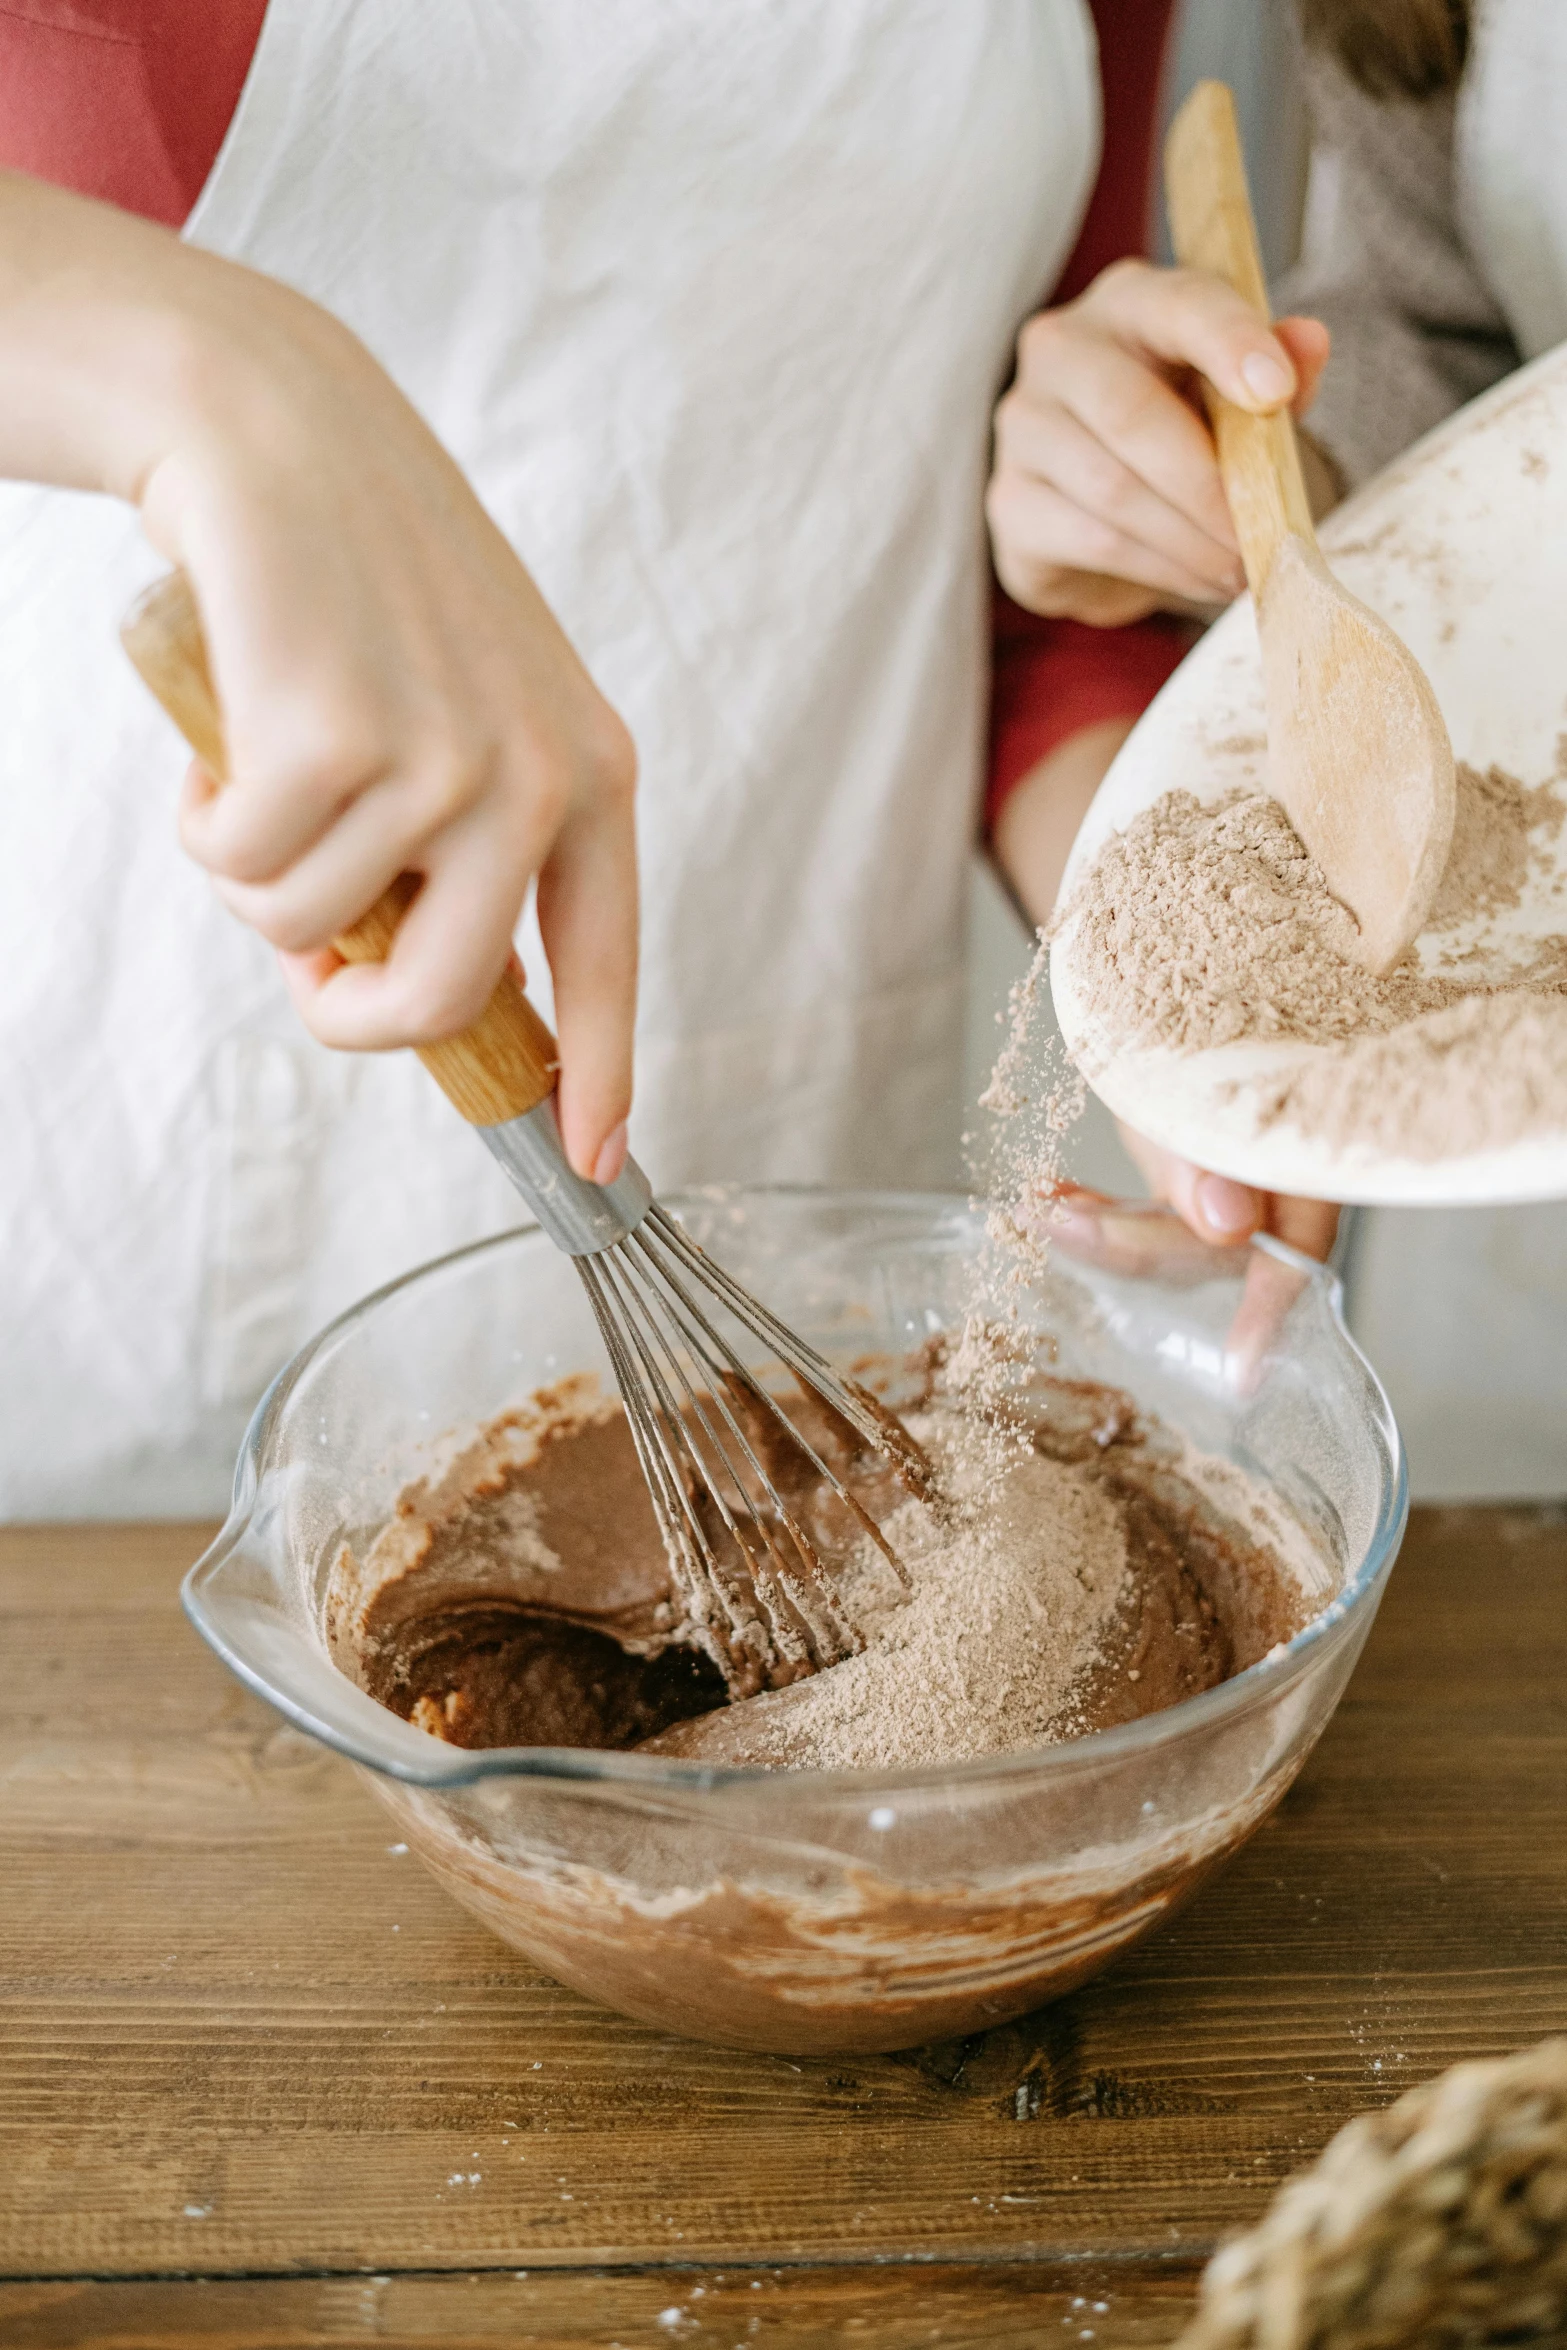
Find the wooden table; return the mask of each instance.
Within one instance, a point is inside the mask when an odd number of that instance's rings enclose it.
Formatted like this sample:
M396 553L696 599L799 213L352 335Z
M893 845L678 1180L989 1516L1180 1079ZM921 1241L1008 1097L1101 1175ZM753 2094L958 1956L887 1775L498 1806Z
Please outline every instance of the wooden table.
M350 1771L249 1699L181 1621L175 1591L203 1529L90 1527L0 1531L0 1616L7 1664L0 1744L0 2334L9 2350L183 2344L292 2350L324 2344L713 2346L1159 2344L1175 2339L1209 2248L1350 2115L1453 2062L1567 2029L1567 1520L1562 1512L1477 1509L1419 1513L1366 1658L1315 1759L1278 1816L1178 1921L1097 1983L1017 2026L903 2057L798 2062L705 2050L619 2020L542 1978L438 1893Z

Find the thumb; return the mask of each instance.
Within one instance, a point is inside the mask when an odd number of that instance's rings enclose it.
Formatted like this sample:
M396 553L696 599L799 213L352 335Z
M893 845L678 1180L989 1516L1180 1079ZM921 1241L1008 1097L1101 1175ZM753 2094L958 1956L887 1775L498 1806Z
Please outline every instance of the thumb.
M1198 1237L1217 1246L1234 1245L1249 1238L1265 1226L1266 1212L1262 1196L1251 1188L1198 1167L1123 1125L1121 1138L1149 1184L1154 1197L1167 1202Z
M1331 352L1331 337L1328 328L1316 319L1301 316L1281 319L1274 323L1274 336L1288 352L1296 370L1297 390L1291 405L1296 417L1303 416L1311 407Z

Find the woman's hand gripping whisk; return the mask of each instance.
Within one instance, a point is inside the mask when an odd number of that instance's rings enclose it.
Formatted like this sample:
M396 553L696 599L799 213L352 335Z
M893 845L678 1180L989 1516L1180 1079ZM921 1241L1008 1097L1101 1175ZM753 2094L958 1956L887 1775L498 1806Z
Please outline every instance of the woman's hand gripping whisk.
M937 1487L931 1461L890 1411L769 1311L707 1255L657 1202L633 1160L607 1185L586 1181L567 1161L556 1114L556 1044L510 968L472 1027L418 1048L426 1066L520 1190L545 1230L576 1261L606 1350L663 1536L688 1638L714 1658L734 1696L788 1683L854 1654L864 1642L844 1603L836 1568L868 1541L903 1590L909 1577L863 1492L892 1485L929 1503ZM127 618L121 637L141 675L187 738L217 789L226 781L228 755L199 616L188 581L175 572L146 593ZM384 960L421 883L405 873L332 944L348 963ZM772 1364L790 1376L801 1402L788 1412L763 1373Z

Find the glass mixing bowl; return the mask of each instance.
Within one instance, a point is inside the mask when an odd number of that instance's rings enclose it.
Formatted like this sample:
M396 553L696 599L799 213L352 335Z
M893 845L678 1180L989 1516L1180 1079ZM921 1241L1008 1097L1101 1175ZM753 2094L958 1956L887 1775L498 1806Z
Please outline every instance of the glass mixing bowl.
M439 1445L567 1373L606 1365L574 1266L536 1229L510 1233L410 1273L334 1322L283 1371L259 1406L239 1460L233 1513L184 1586L190 1619L241 1679L298 1727L359 1764L408 1842L455 1896L557 1978L642 2020L726 2044L796 2053L892 2049L991 2027L1075 1986L1149 1931L1252 1831L1284 1794L1330 1717L1372 1622L1407 1516L1401 1449L1384 1393L1345 1331L1333 1276L1274 1242L1209 1249L1160 1212L1077 1198L1055 1231L1048 1267L1023 1304L1051 1373L1121 1387L1203 1451L1258 1480L1313 1563L1322 1610L1292 1641L1222 1685L1140 1721L1044 1749L950 1766L882 1772L772 1773L581 1749L455 1749L386 1711L332 1664L322 1622L328 1573L341 1542L367 1540ZM985 1236L984 1212L953 1196L795 1190L692 1192L668 1204L736 1276L831 1356L902 1355L963 1320Z

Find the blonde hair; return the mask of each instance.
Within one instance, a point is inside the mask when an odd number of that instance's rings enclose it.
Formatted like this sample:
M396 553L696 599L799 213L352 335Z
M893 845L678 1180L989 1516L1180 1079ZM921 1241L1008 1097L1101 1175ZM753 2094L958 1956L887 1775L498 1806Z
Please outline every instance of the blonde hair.
M1301 14L1307 43L1334 54L1358 85L1375 98L1426 98L1457 86L1466 56L1470 13L1469 0L1301 0Z

